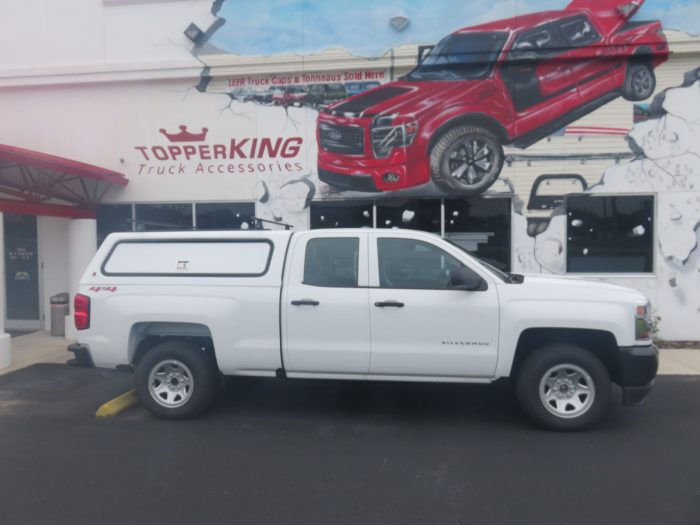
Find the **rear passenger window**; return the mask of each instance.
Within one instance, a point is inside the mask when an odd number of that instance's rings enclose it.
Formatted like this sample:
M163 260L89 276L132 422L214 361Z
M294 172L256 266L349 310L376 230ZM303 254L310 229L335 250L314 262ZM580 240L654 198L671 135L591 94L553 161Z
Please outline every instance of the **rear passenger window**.
M358 287L359 238L323 238L311 239L306 246L303 283L307 285L329 287Z
M581 17L568 21L562 22L560 27L562 32L569 42L574 47L580 47L591 44L600 40L600 36L585 17Z
M563 46L552 27L548 25L521 34L516 40L512 47L509 57L510 60L536 60L550 57L555 55L564 51Z

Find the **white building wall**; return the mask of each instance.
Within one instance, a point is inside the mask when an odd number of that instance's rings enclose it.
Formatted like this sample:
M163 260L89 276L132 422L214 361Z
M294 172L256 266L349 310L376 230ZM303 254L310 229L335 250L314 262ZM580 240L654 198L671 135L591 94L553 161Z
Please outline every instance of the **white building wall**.
M50 330L51 326L50 311L50 297L56 294L69 291L69 271L68 228L70 223L70 219L50 217L38 217L37 222L38 250L39 256L41 312L43 319L44 330Z

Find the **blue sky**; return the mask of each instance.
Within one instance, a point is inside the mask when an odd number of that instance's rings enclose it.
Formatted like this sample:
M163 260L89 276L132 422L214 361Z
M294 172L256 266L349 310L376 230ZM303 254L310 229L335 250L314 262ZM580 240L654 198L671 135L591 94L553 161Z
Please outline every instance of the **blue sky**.
M212 44L231 53L247 55L265 55L287 53L307 54L331 48L343 48L362 56L379 56L395 45L406 43L434 43L447 34L459 28L482 22L501 19L525 13L565 7L568 0L345 0L226 0L218 15L226 18L226 23L211 39ZM635 19L660 19L665 27L682 30L691 34L700 34L700 0L647 0ZM398 14L410 18L410 24L401 34L389 26L389 20Z

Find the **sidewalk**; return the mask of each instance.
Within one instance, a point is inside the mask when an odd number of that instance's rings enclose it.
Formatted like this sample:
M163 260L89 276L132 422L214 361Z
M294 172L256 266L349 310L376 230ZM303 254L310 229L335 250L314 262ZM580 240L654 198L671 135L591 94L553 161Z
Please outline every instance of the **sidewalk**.
M48 332L42 331L16 337L11 339L12 351L12 365L8 368L0 370L1 375L38 363L64 363L73 357L66 349L71 342L59 337L52 337ZM660 349L660 361L659 374L666 375L700 375L700 350L688 349Z
M0 375L6 374L38 363L64 363L69 359L74 358L73 354L67 351L67 346L73 341L68 341L60 337L52 337L49 332L41 331L32 333L11 338L11 343L12 363L10 367L0 370Z

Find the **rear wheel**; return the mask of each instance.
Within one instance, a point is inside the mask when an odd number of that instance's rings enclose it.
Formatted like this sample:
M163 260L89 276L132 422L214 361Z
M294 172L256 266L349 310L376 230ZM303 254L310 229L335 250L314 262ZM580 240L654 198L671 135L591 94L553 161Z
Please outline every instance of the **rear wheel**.
M198 346L186 341L171 340L160 344L147 351L136 367L135 379L137 393L142 403L155 417L165 419L186 419L196 416L205 410L214 399L218 382L218 371L212 357Z
M558 343L544 346L528 357L518 373L516 389L518 399L523 409L533 422L547 430L571 431L587 429L599 423L605 416L609 410L611 395L611 381L607 370L600 360L588 350L574 345Z
M656 85L655 74L651 65L644 62L629 62L627 69L627 73L622 90L622 94L624 98L630 101L640 101L649 98L654 92Z
M475 125L460 125L449 130L440 137L431 150L430 158L431 178L439 188L448 193L465 194L479 194L489 188L497 179L501 171L504 159L504 155L502 145L496 135L486 128Z

